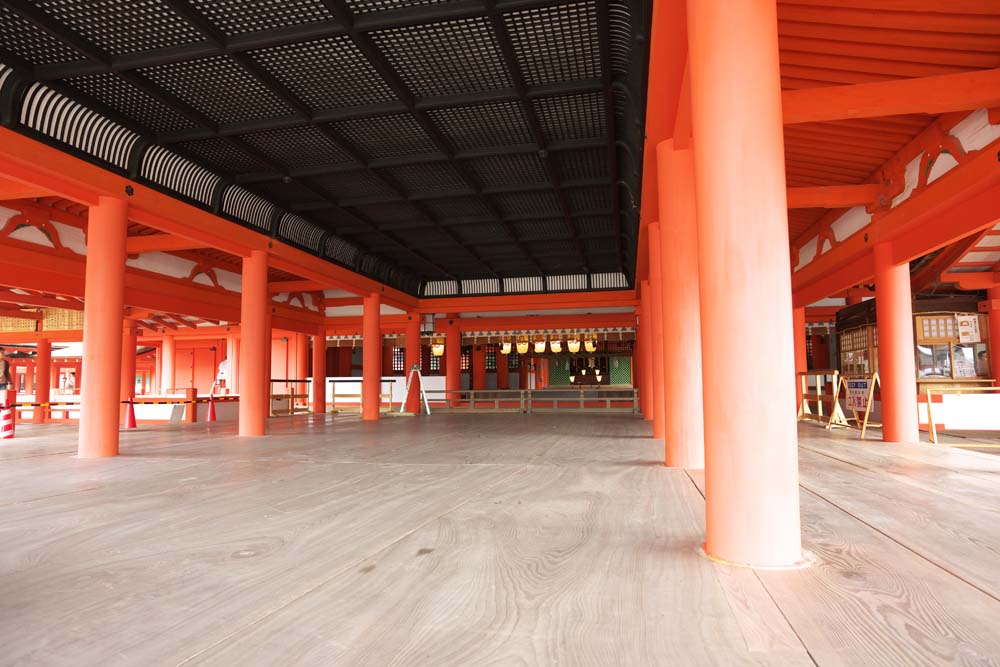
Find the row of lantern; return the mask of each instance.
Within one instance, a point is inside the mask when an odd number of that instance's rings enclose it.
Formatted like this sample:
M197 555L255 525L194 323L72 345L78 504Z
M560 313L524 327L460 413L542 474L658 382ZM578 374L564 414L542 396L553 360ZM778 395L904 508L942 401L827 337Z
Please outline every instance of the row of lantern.
M536 354L542 354L546 352L546 344L551 352L557 354L562 352L563 344L562 339L557 337L547 337L543 335L530 337L526 335L519 335L514 342L509 338L502 338L500 344L500 352L505 355L510 354L515 347L518 354L527 354L531 345ZM573 335L566 339L566 348L569 353L578 353L582 346L587 353L594 353L597 349L597 337L591 334L584 336L582 340L579 336ZM437 337L432 340L431 348L432 354L439 357L444 355L445 342L443 337Z

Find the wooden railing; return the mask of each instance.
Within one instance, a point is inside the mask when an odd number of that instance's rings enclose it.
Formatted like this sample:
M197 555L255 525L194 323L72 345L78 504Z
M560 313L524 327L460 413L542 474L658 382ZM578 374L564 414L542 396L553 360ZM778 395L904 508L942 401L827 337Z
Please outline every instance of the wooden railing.
M427 397L432 411L473 411L512 412L530 414L537 412L594 411L638 414L638 390L631 388L596 388L583 388L549 389L537 391L523 390L427 390Z

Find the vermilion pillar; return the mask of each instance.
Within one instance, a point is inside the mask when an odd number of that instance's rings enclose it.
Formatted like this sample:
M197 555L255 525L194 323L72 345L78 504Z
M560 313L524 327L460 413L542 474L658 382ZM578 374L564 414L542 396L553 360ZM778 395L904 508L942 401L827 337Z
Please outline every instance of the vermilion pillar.
M138 322L130 319L125 319L123 329L121 383L120 394L123 401L135 397L135 385L137 362L136 358L138 342Z
M325 414L326 410L327 343L325 325L320 325L316 334L312 338L312 412L318 414Z
M501 354L498 348L496 357L497 361L497 389L504 390L509 389L509 355Z
M477 344L472 347L471 365L472 389L479 390L486 389L486 346Z
M989 343L988 359L989 373L994 380L994 385L1000 386L1000 288L995 287L988 290L989 306L987 310L989 317L988 321ZM41 374L39 369L39 378Z
M409 382L413 366L421 366L421 327L419 313L411 313L407 319L405 335L405 376ZM417 414L420 409L420 392L419 382L414 375L406 400L405 411Z
M776 10L773 0L690 0L687 7L693 135L697 201L705 432L707 553L723 560L758 566L790 566L801 561L796 419L792 404L795 399L791 283Z
M48 403L51 398L51 378L52 374L51 351L51 341L46 338L38 339L36 351L36 380L35 403ZM48 412L48 408L39 407L32 410L32 420L35 424L44 422Z
M805 307L793 308L794 363L795 367L796 411L801 404L802 398L802 388L801 381L798 374L807 370L806 319Z
M883 243L874 247L876 297L876 313L878 329L878 366L882 404L883 440L893 442L919 442L914 338L909 266L906 262L898 264L894 262L891 244Z
M265 434L267 418L269 414L270 388L269 352L271 345L271 332L269 326L268 259L266 252L255 250L243 259L242 272L241 316L241 352L239 356L239 371L241 387L239 410L239 436L259 436Z
M162 341L162 355L160 377L160 389L161 393L169 393L174 387L175 380L176 348L176 342L174 336L164 334Z
M362 332L363 337L362 400L362 419L367 421L378 420L380 415L380 408L382 349L382 339L380 329L380 294L372 293L364 297Z
M309 335L302 333L295 333L295 340L296 359L295 370L296 374L293 378L297 379L304 379L308 377L309 373ZM296 387L296 393L303 393L304 385Z
M78 454L82 459L117 455L122 353L122 312L124 304L124 289L127 225L127 203L119 199L101 196L96 206L89 207L84 307L83 364L86 369L86 381L81 384L81 412L79 430Z
M446 390L451 391L461 390L461 333L457 315L449 315L446 330L445 359L446 383ZM454 404L457 400L457 396L449 393L448 397Z
M234 394L239 393L239 340L236 334L229 334L226 339L226 345L228 365L228 376L225 380L230 394Z
M638 320L637 336L639 343L637 354L639 367L640 397L641 407L644 419L651 422L654 417L652 370L651 345L650 341L652 326L652 310L650 289L648 281L641 281L639 290L640 302L640 314Z
M651 324L651 350L650 354L652 366L653 398L653 438L664 439L664 418L665 400L664 387L663 324L664 320L663 297L661 283L662 276L660 226L658 222L653 222L648 226L650 290Z
M518 387L521 391L529 389L529 369L530 359L525 354L519 357L518 373L519 381Z
M664 420L665 462L667 466L700 469L704 467L704 421L702 397L702 370L697 218L694 185L693 153L690 149L676 150L672 141L664 141L657 146L658 160L662 301L665 315L663 319L664 393L665 399Z

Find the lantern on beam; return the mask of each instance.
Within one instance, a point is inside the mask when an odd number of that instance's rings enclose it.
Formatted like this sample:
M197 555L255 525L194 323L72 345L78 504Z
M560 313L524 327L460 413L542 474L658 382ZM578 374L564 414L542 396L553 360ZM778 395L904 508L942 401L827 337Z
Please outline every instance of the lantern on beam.
M581 342L578 336L575 335L567 340L567 349L569 353L575 354L579 352L581 346Z
M516 347L518 354L527 354L529 347L529 341L527 336L518 336L517 340Z
M588 335L584 343L585 350L589 353L593 353L597 351L596 338L592 335Z
M444 355L445 347L445 343L443 338L439 337L435 337L432 341L431 347L431 351L433 356L440 357Z
M535 339L534 344L534 352L537 354L541 354L545 352L546 346L546 341L545 336L540 336Z
M556 354L561 353L562 349L562 344L560 340L550 340L549 345L551 352Z
M510 338L502 338L500 345L500 353L504 355L509 355L512 350L512 344Z

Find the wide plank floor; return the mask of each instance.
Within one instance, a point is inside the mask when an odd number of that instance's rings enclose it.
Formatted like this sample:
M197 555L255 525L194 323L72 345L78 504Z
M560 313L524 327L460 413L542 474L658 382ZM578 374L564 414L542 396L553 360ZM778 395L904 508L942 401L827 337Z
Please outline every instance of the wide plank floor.
M764 572L719 565L697 554L704 523L703 474L660 466L663 445L651 439L648 423L625 415L444 415L363 423L353 415L274 419L269 438L238 439L229 425L158 427L123 433L122 457L97 461L75 459L75 430L71 425L20 426L14 443L0 445L0 664L23 665L824 665L1000 665L1000 456L931 445L885 445L803 424L799 432L804 541L819 561L804 571Z

